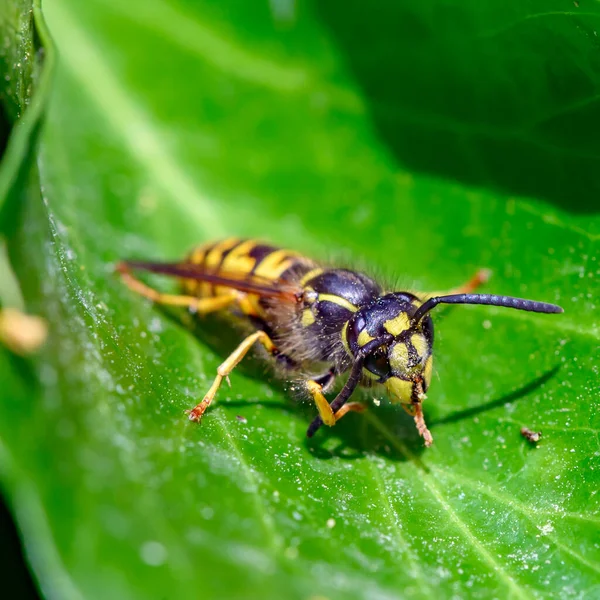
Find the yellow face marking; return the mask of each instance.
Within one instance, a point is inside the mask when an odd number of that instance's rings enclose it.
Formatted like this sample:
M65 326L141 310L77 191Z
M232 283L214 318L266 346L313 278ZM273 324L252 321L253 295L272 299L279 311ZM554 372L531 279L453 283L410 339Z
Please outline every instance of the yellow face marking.
M411 336L411 342L420 358L425 358L428 352L429 348L427 341L423 334L418 333Z
M432 368L433 358L431 355L427 360L425 366L423 374L423 377L425 381L427 389L429 387L432 375Z
M375 338L370 335L365 328L360 333L357 339L359 346L364 346L369 342Z
M392 348L390 353L389 358L390 365L393 371L400 372L406 371L407 366L409 358L408 347L403 343L399 342L394 344Z
M306 273L302 278L300 281L300 285L303 286L311 279L323 273L324 269L322 268L314 268Z
M302 313L301 322L303 327L308 327L314 323L316 319L311 309L307 308Z
M255 275L272 280L278 279L280 275L292 265L296 256L300 256L296 253L283 249L272 252L263 259L254 272Z
M385 330L392 335L396 336L410 328L410 322L408 317L406 313L402 312L396 317L392 319L385 321L383 325Z
M336 304L352 312L356 312L358 310L357 307L344 298L333 294L318 294L318 301L328 301Z
M386 388L391 402L396 403L409 404L411 400L413 385L412 381L406 381L396 377L390 377L385 383Z

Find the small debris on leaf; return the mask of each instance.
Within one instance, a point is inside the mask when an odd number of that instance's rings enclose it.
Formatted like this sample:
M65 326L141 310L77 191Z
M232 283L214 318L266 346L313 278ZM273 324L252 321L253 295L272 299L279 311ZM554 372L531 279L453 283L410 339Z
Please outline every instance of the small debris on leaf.
M247 424L247 419L245 417L240 415L236 415L236 419L240 422L245 424L246 422Z
M523 427L520 432L523 437L528 441L533 444L535 444L540 441L542 433L533 431L526 427Z

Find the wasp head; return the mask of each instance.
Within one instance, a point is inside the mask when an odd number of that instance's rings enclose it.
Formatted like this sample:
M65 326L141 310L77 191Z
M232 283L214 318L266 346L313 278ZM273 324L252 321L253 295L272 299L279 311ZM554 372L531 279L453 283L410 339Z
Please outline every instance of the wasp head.
M364 378L384 385L392 401L407 404L423 400L431 379L432 365L433 328L431 319L428 315L414 323L413 317L421 302L411 293L397 292L383 296L356 312L348 323L344 333L347 350L354 359L369 348L377 346L372 352L368 352L363 360L362 374Z

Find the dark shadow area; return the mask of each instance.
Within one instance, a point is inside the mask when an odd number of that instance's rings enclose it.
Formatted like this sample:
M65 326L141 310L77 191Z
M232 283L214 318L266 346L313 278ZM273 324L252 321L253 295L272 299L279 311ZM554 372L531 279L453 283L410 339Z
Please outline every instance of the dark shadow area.
M2 497L0 495L0 579L4 591L3 598L16 598L26 600L39 600L40 598L27 566L24 556L19 536L13 520Z
M513 403L530 394L537 390L553 377L559 370L561 366L556 366L541 376L515 391L502 397L483 404L456 412L436 420L430 422L431 427L444 424L452 423L472 418L487 411Z
M594 82L600 80L600 42L585 16L567 13L546 28L543 19L527 19L526 8L510 11L486 9L476 3L431 3L408 0L374 0L368 4L358 0L332 0L314 3L315 10L332 34L351 75L361 89L377 133L400 164L410 170L499 191L504 195L526 196L548 201L570 213L591 213L600 212L600 137L600 100ZM563 50L568 39L569 53Z
M407 415L400 406L392 405L384 399L379 407L368 401L368 396L364 394L363 398L369 406L368 413L346 416L332 429L323 426L312 438L305 438L305 443L311 454L320 459L325 460L336 458L347 460L362 458L367 454L376 454L395 461L412 461L422 468L425 468L419 458L425 450L423 439L419 437L413 419ZM316 414L316 409L313 408L309 422Z

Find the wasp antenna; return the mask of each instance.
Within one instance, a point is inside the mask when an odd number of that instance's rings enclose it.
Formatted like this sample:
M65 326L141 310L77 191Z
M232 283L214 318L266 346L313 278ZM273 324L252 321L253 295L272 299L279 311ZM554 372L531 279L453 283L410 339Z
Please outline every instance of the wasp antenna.
M454 295L442 296L431 298L418 308L412 319L413 324L417 324L425 315L439 304L461 304L488 305L504 307L533 312L551 314L563 313L565 311L559 306L549 303L530 300L507 296L502 296L487 294L458 294Z

